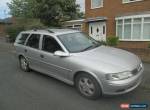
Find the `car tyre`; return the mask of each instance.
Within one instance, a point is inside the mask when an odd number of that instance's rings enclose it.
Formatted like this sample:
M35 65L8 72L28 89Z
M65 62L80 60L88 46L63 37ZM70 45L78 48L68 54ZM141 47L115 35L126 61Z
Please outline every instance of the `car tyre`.
M25 57L21 56L19 59L20 67L23 71L28 72L30 71L29 64Z
M76 76L75 81L75 85L80 94L85 97L89 99L94 99L94 100L99 98L102 94L100 85L99 84L96 79L92 76L88 74L84 73L82 74L80 74Z

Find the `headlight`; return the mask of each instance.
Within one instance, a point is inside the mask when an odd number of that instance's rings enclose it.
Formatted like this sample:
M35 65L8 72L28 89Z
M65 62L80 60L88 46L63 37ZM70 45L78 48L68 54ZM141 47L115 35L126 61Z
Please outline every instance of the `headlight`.
M131 72L124 72L120 73L117 73L107 74L106 77L107 80L114 80L114 81L127 79L133 76Z

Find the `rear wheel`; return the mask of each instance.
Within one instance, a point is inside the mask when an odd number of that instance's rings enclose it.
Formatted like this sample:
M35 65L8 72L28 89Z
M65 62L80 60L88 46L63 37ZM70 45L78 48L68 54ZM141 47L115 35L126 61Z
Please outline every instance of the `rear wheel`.
M19 59L20 65L20 67L23 71L28 72L30 71L29 65L25 57L21 56Z
M85 73L77 75L76 79L75 77L75 82L77 90L79 91L81 95L87 98L92 99L98 99L101 94L101 89L96 79L92 76L88 74Z

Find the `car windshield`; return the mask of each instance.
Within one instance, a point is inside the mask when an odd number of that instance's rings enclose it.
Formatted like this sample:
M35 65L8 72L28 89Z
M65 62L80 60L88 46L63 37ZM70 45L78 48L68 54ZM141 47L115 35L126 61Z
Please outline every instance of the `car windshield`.
M100 44L100 43L96 41L84 33L80 32L75 32L77 33L72 33L60 35L58 37L60 40L70 53L76 53L81 52L95 48L101 45Z

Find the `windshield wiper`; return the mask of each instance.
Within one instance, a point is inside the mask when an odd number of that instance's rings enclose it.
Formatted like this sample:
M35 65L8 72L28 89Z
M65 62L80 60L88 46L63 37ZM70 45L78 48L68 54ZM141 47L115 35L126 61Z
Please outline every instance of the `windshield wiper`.
M90 49L94 47L92 45L82 50L82 52Z

